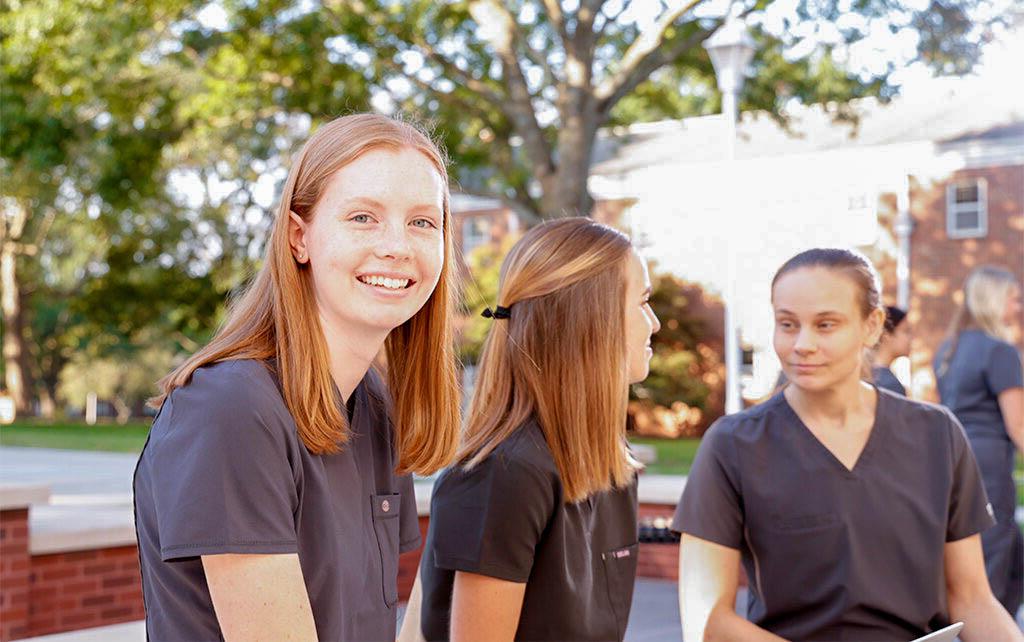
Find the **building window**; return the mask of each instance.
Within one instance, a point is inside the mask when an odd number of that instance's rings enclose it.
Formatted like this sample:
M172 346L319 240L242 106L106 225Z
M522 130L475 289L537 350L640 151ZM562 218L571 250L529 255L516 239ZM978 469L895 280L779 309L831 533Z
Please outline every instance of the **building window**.
M984 237L987 233L987 191L984 179L974 179L952 183L947 186L947 233L949 237L955 239Z
M490 220L487 216L472 216L464 219L462 225L462 250L464 255L468 256L474 249L491 241Z

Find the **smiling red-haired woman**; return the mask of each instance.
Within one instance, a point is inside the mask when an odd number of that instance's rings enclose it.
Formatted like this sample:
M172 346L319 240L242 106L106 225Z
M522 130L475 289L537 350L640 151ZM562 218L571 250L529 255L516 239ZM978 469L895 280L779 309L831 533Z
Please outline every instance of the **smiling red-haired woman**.
M150 639L293 639L352 640L395 638L398 554L420 545L411 472L432 473L450 462L458 442L459 396L452 330L454 270L447 173L443 154L420 129L376 114L341 117L320 127L296 156L284 187L263 268L232 306L227 320L210 343L161 381L162 394L153 401L160 409L138 464L134 483L137 528Z

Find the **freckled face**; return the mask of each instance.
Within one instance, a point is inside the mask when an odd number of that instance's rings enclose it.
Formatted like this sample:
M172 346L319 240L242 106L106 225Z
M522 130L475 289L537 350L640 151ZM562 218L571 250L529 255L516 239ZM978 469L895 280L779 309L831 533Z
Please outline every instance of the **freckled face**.
M395 150L380 148L365 153L336 172L313 209L311 220L304 222L296 215L292 215L291 242L297 261L309 264L318 308L322 319L342 330L387 332L404 323L419 311L429 298L439 280L444 260L443 216L444 183L436 168L424 154L409 148Z
M773 288L772 301L775 318L774 346L786 376L792 384L810 391L824 390L853 379L859 379L864 348L872 346L877 342L884 320L884 313L877 309L865 320L860 307L858 287L854 281L840 272L823 267L799 268L780 277Z

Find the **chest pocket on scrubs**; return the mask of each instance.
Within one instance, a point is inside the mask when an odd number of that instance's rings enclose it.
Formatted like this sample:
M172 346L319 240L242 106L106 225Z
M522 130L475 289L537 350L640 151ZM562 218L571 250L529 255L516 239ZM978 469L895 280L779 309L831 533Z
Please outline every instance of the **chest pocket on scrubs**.
M607 551L601 554L608 596L616 621L619 641L624 638L632 599L633 587L637 569L638 544L635 544Z
M842 586L847 561L851 559L848 539L849 531L840 517L834 513L805 513L790 515L774 515L767 528L756 532L752 526L750 533L753 537L750 548L754 556L758 575L754 582L767 608L773 605L776 599L786 600L797 596L801 604L816 604L828 600L829 593Z
M381 563L383 600L388 607L392 606L398 601L397 582L399 551L399 534L400 494L395 494L372 495L372 514L373 526L379 549Z

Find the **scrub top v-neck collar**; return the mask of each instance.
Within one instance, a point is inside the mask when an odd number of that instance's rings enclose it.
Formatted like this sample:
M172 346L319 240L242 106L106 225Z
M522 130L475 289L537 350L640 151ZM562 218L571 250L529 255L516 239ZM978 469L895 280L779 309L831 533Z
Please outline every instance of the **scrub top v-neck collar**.
M882 414L881 408L885 395L881 394L876 386L872 385L876 398L876 404L874 416L868 437L852 468L848 468L810 429L791 405L784 394L780 394L783 407L797 425L796 432L800 433L815 444L818 451L822 453L845 477L858 477L869 462L878 441L882 438L879 433L882 431L884 422L880 422L879 418Z

